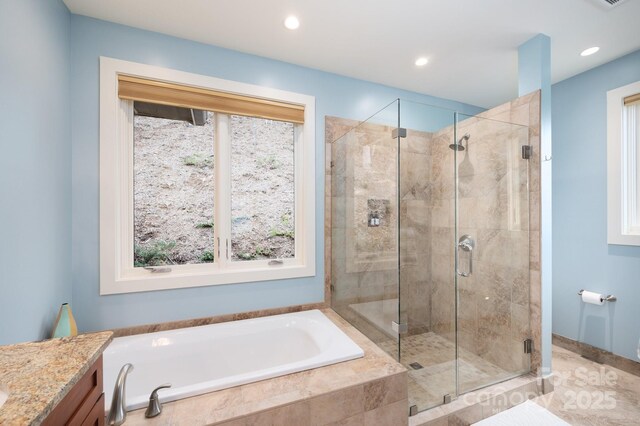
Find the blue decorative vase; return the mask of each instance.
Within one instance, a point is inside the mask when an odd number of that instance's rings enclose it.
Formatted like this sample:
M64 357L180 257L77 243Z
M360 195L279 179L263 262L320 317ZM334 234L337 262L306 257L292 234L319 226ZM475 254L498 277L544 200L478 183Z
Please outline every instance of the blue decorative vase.
M77 326L70 307L68 303L62 304L55 322L52 338L75 336L78 334L77 330Z

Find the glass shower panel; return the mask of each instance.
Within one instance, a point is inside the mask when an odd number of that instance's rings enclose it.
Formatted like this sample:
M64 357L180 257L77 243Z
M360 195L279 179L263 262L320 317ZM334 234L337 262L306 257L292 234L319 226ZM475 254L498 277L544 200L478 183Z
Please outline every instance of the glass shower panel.
M443 404L445 400L454 399L456 394L456 328L454 259L455 223L454 219L455 185L454 165L457 152L447 149L452 140L455 118L454 112L428 105L401 100L401 128L406 129L406 134L400 141L400 319L406 330L400 336L400 362L408 369L409 403L419 411Z
M399 286L398 253L398 158L397 141L398 101L394 101L369 119L349 129L348 125L357 123L344 121L346 134L331 143L332 164L331 169L331 209L332 237L331 246L332 308L393 357L398 360Z
M529 313L529 211L528 174L529 160L523 158L523 146L528 144L528 128L510 123L459 114L455 138L457 142L446 148L457 153L456 166L456 214L457 225L456 242L458 377L458 395L526 373L530 368L530 355L524 352L524 341L530 337Z

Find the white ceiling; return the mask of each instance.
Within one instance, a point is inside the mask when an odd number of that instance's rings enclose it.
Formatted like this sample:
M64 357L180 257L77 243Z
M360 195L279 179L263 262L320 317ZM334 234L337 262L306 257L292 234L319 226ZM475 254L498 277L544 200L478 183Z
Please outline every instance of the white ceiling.
M297 0L63 0L74 13L228 48L348 76L485 107L491 107L517 96L517 47L538 33L548 34L552 40L552 81L556 82L640 49L640 0L627 0L612 9L600 6L598 0ZM287 14L296 14L302 23L297 31L286 30L282 24ZM591 57L581 57L580 52L590 46L600 46L601 51ZM430 63L422 69L413 64L418 56L428 56Z

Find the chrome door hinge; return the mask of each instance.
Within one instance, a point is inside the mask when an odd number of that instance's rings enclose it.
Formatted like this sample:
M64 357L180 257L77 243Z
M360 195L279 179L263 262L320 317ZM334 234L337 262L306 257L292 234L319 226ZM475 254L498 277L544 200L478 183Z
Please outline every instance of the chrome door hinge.
M402 138L406 138L407 136L407 129L405 128L396 128L392 130L392 137L393 139L397 139L398 137Z
M527 354L531 354L532 352L532 343L533 345L532 339L528 338L530 339L525 339L523 343L524 347L524 353Z
M392 330L399 334L403 334L407 332L408 330L408 324L406 323L399 323L395 321L392 321L391 328L392 326Z
M530 145L523 145L522 148L522 159L528 160L531 158L532 152L532 146Z

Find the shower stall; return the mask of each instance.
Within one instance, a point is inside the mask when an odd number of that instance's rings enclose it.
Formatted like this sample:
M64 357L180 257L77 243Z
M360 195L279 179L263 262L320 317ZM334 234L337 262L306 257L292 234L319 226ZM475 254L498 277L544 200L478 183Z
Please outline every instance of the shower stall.
M332 308L408 369L409 407L412 414L450 401L464 394L529 372L531 368L530 289L529 127L505 121L490 119L397 99L363 123L328 118L327 128L331 155L329 192L330 198L331 300Z

